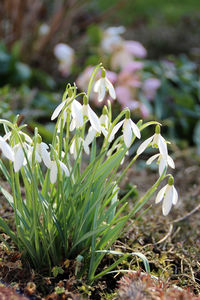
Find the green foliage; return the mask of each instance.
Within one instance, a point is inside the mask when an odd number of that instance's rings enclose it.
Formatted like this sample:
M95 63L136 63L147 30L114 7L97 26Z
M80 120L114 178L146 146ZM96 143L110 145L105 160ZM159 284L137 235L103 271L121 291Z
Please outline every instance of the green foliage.
M148 62L146 63L145 72L150 72L160 78L161 82L161 86L156 95L155 100L151 104L152 113L157 120L164 120L164 123L170 125L166 132L170 139L186 140L188 144L195 143L199 147L199 141L197 137L199 129L200 107L200 79L196 64L190 61L186 56L182 55L176 58L172 56L165 60L156 62L157 61Z

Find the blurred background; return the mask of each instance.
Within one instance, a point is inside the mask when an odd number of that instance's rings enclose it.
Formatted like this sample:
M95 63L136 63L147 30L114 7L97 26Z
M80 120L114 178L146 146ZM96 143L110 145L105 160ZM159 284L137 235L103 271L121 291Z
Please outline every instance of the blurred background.
M116 89L117 98L112 104L116 115L123 107L129 107L133 114L134 120L144 119L149 120L155 119L162 122L165 137L175 142L181 150L190 146L195 148L200 155L200 76L199 72L200 56L200 0L173 0L169 1L159 0L109 0L0 0L0 117L12 120L16 114L22 114L31 132L37 124L41 133L48 143L51 139L53 125L50 121L50 117L55 106L61 101L61 97L67 83L76 83L80 90L86 91L90 75L94 66L102 61L109 77ZM91 94L91 103L100 113L102 108L97 101L95 94Z

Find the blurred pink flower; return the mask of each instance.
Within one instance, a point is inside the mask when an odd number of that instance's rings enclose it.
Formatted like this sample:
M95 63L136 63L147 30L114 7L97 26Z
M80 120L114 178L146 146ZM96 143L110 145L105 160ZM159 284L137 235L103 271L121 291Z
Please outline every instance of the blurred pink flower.
M138 61L131 61L130 63L123 68L123 71L131 73L131 72L135 72L142 69L144 65L142 62Z
M146 50L141 43L136 41L131 41L132 40L128 41L124 41L126 50L130 53L135 57L139 58L143 58L147 55L147 51Z
M150 78L146 80L145 80L143 84L143 87L142 88L145 95L148 100L153 100L156 94L157 89L160 87L161 83L159 79L155 78Z
M118 102L121 104L122 108L128 107L131 110L138 108L138 102L132 98L131 91L129 87L125 86L117 86L116 89L115 89Z

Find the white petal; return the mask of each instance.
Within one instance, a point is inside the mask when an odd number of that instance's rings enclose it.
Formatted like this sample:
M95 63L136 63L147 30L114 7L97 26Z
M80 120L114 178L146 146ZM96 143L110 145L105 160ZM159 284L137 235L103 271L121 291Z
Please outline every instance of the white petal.
M90 154L90 150L88 145L84 140L83 142L83 147L86 154L89 155Z
M161 176L162 175L165 168L166 166L167 168L167 164L165 159L161 156L159 164L159 175Z
M161 202L164 196L167 186L167 185L163 187L158 193L156 197L155 203L157 203Z
M176 189L173 185L172 187L173 191L173 195L172 202L175 206L178 200L178 194Z
M97 115L95 113L90 107L88 104L88 117L92 126L96 131L100 133L101 132L101 128L99 119Z
M97 132L93 127L90 127L88 131L88 133L85 139L85 144L86 142L89 146L91 144L95 137Z
M106 86L109 92L110 96L114 99L116 99L116 95L115 90L112 84L108 79L109 78L105 78L106 84Z
M165 139L159 134L159 140L158 145L160 152L164 157L167 161L168 154L167 147L167 145Z
M47 151L46 146L48 146L44 143L41 143L40 147L41 151L40 153L43 161L45 165L47 168L51 168L51 164L50 153Z
M164 216L168 215L168 214L170 211L172 206L172 202L173 192L172 186L168 186L166 192L163 202L162 207L162 211Z
M12 161L14 161L14 153L12 149L6 141L1 137L0 138L0 147L5 157Z
M71 105L71 109L73 118L76 120L76 127L79 128L83 126L83 120L82 105L76 100L74 100Z
M131 126L134 133L136 137L140 139L141 138L141 134L139 129L135 123L131 120L130 119Z
M51 162L50 175L50 181L53 185L56 181L57 179L57 171L58 171L56 162L54 161Z
M131 126L130 119L125 119L123 127L123 135L124 141L126 146L129 147L131 146L132 136L132 131Z
M153 139L154 137L154 135L152 136L143 142L139 147L137 151L137 155L140 155L144 150L145 152L145 150Z
M168 155L167 160L169 166L174 169L175 168L175 164L172 158Z
M14 168L15 172L18 172L23 165L24 159L24 153L22 147L19 145L17 145L16 150L14 161Z
M59 160L60 167L67 177L70 175L69 171L67 167L64 163Z
M94 92L98 93L99 87L101 82L100 79L99 80L98 79L94 85Z
M65 101L61 102L56 108L53 113L51 117L51 120L54 120L56 117L57 119L57 117L61 111L62 109L65 105L67 101L66 99Z
M30 143L31 144L32 144L32 140L26 133L20 132L25 138L26 142Z
M159 152L158 154L156 154L150 157L146 162L147 165L150 165L154 160L160 156Z
M69 130L72 131L76 128L76 121L77 120L73 119L72 118Z
M121 121L113 127L112 131L109 137L108 142L111 142L113 140L115 135L124 122L124 120Z

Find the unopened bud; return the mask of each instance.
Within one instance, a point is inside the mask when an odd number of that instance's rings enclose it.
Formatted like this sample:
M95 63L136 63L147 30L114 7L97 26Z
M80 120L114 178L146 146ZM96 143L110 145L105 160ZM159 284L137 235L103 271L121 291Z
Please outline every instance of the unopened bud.
M174 179L172 175L171 174L168 180L168 185L172 186L174 183Z
M102 115L108 115L108 110L106 105L104 105L102 113L104 114Z
M127 109L125 116L126 119L130 119L130 111L131 110Z
M84 105L88 105L88 98L86 94L85 94L83 98L83 103Z
M156 125L155 132L156 134L160 134L160 125Z

